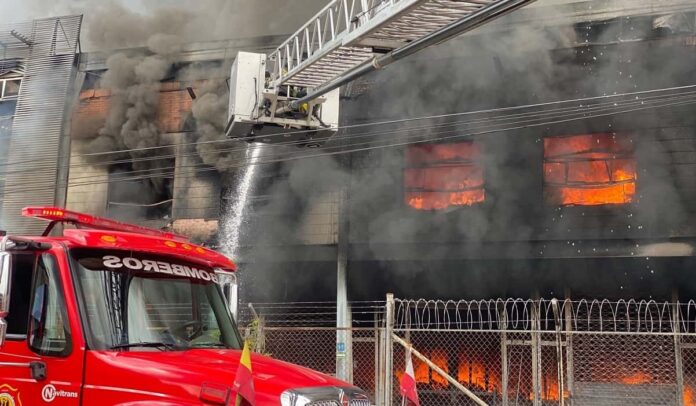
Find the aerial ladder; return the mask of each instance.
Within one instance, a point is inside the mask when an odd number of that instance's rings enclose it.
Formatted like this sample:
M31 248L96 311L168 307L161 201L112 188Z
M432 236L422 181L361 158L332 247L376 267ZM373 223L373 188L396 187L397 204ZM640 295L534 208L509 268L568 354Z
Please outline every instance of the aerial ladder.
M297 144L311 147L318 146L337 131L339 122L339 89L350 82L432 45L441 43L480 26L530 3L535 0L331 0L326 6L270 54L239 52L231 70L229 114L226 136L264 142L297 141Z

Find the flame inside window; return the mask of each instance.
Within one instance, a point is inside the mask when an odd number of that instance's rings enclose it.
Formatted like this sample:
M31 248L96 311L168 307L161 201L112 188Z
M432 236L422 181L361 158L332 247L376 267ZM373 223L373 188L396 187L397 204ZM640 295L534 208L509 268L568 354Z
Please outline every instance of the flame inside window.
M637 175L636 164L630 139L624 135L606 134L592 134L553 138L544 138L544 177L546 202L553 205L588 205L626 204L632 202L635 196Z
M522 357L517 361L508 361L508 366L501 366L499 350L492 347L458 346L455 351L449 351L443 347L429 348L422 343L414 344L423 355L439 368L463 385L478 394L500 398L503 387L503 367L508 367L510 374L508 384L508 394L511 398L526 399L531 402L535 398L531 364L525 364ZM581 369L582 381L589 383L604 383L615 384L617 389L626 390L626 386L635 387L640 391L645 391L647 385L674 386L671 375L662 376L661 369L656 375L646 370L636 370L621 364L615 364L609 369L601 362L597 361ZM427 397L435 394L450 395L450 382L417 357L412 355L415 379L419 393ZM559 403L561 392L555 361L550 369L548 364L544 364L539 375L540 380L539 397L543 404L550 402ZM685 382L682 394L683 406L696 406L696 392L693 386ZM405 367L403 359L401 363L395 362L394 374L399 382L403 376ZM570 396L567 380L563 377L562 396L567 402ZM526 401L520 404L531 404Z
M418 145L410 146L406 153L406 159L407 167L404 172L405 202L411 207L421 210L440 210L455 206L469 206L485 201L484 177L483 170L478 161L481 154L481 148L479 144L472 142L462 142L450 144Z

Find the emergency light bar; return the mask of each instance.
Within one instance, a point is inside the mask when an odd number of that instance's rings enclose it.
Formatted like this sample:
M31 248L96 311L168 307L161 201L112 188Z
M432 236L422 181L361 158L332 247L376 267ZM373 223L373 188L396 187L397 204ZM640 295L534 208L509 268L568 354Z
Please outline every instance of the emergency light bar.
M90 228L113 231L127 232L187 242L189 240L184 236L177 234L130 224L77 212L62 209L53 207L27 207L22 210L22 216L46 220L52 223L61 222L69 223ZM45 233L50 232L50 226Z

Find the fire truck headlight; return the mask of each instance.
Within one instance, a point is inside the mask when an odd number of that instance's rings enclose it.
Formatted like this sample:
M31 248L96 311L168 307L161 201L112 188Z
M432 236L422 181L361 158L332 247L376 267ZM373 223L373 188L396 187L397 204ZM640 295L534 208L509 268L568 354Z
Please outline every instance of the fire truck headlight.
M355 387L342 387L329 386L325 387L316 387L293 389L287 390L281 394L281 406L304 406L318 404L335 404L343 406L368 406L371 404L366 393L360 389Z

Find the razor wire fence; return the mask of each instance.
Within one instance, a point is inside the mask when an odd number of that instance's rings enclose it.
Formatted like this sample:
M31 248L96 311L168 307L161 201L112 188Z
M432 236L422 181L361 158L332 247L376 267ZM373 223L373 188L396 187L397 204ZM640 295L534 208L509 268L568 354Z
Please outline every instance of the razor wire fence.
M401 300L388 297L387 302L352 302L352 326L339 329L335 324L336 303L253 304L240 315L240 324L245 327L246 335L257 340L257 351L329 374L336 374L337 356L349 357L353 375L347 379L367 391L374 405L400 405L399 382L404 373L406 356L411 355L421 406L466 405L523 405L536 406L559 405L665 405L696 406L696 301L678 303L631 300L536 300L506 299L467 301ZM341 355L337 347L337 332L350 330L350 350ZM408 343L424 360L409 352L401 341Z
M422 350L432 361L489 405L696 405L694 393L696 382L696 302L677 303L631 300L612 301L604 300L544 300L498 299L474 301L395 300L394 333ZM431 369L414 360L415 374L422 405L474 405L474 401L457 390ZM403 370L405 352L398 345L394 351L394 371ZM392 398L398 399L396 391Z

